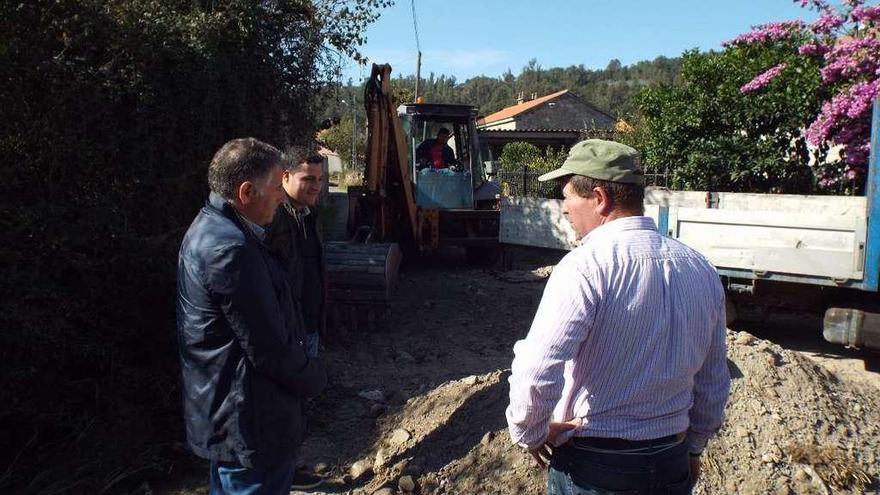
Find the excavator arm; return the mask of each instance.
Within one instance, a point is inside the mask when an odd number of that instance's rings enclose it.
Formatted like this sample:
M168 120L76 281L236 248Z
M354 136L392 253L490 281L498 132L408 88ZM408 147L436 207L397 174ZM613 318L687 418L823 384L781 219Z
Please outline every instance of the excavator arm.
M375 242L396 242L412 245L416 244L417 222L417 209L414 198L411 173L407 150L407 141L402 129L391 90L391 67L387 64L373 64L370 77L365 86L364 101L368 124L367 135L367 151L363 190L359 199L358 228L363 231L369 229L368 239Z

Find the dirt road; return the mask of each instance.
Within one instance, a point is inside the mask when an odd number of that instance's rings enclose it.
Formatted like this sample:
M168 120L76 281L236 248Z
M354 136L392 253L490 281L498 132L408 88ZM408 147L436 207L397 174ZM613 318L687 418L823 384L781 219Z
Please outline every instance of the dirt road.
M327 475L328 484L316 493L391 494L413 489L416 493L481 494L544 494L544 476L519 449L511 446L505 430L504 409L507 403L507 369L511 364L513 343L524 336L542 294L545 278L559 254L519 254L515 270L505 271L468 268L461 256L449 255L403 273L386 328L371 332L333 334L324 358L333 382L325 394L309 406L311 433L303 447L302 458ZM729 334L731 368L735 376L727 423L706 455L706 474L696 493L869 493L877 489L877 454L880 450L880 377L875 370L880 358L823 344L816 333L784 333L776 335L744 323ZM205 493L203 467L197 464L181 470L169 484L155 487L154 493L185 494Z

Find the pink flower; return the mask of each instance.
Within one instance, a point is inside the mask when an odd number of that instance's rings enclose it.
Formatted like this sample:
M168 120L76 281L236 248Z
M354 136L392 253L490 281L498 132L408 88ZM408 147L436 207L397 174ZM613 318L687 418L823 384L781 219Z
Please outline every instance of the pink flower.
M812 56L821 56L826 54L830 49L827 45L822 44L818 43L808 43L799 47L798 51L801 55Z
M840 80L851 80L861 75L875 75L880 67L880 40L873 38L856 38L840 42L831 49L826 55L826 65L821 70L823 82L830 83Z
M875 6L865 7L859 7L854 9L851 13L854 20L861 22L877 22L880 18L880 5Z
M725 47L743 44L763 43L788 39L794 34L802 29L804 25L803 21L798 20L790 21L774 22L756 26L753 26L753 31L741 35L731 40L721 43Z
M810 25L810 29L815 33L820 34L829 34L844 24L844 19L838 16L830 14L823 15L816 21Z
M759 90L767 86L771 81L782 73L786 66L784 62L769 69L763 73L757 76L748 83L744 85L740 88L740 92L744 94Z

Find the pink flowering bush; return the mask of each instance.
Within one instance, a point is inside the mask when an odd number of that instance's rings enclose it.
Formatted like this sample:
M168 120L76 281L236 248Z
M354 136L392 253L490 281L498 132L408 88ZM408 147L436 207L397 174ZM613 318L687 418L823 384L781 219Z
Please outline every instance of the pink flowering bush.
M819 19L808 25L798 21L787 21L756 26L752 32L741 35L723 45L727 47L740 47L772 44L781 40L804 39L798 51L801 56L818 59L823 90L827 95L819 113L802 134L808 143L820 150L826 150L831 146L840 146L842 160L834 163L819 163L814 171L818 186L823 189L857 191L863 189L870 153L870 127L873 101L880 95L880 5L864 6L864 0L843 0L839 9L822 0L794 0L803 7L813 9L820 13ZM739 88L742 94L758 94L776 78L785 79L785 64L781 63L770 68Z
M741 93L748 93L759 90L767 86L771 81L782 73L786 66L786 63L780 63L756 77L751 81L740 88Z

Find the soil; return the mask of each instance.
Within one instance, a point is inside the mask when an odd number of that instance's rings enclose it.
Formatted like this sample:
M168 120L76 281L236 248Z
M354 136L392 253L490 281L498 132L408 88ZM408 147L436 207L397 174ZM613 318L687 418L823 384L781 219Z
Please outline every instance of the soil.
M308 406L311 433L303 446L301 459L326 476L328 482L315 493L387 494L413 492L427 494L545 494L545 476L519 448L511 445L506 429L507 380L514 342L525 336L557 253L537 256L521 253L514 270L468 268L461 256L445 256L425 266L403 271L387 323L375 331L331 334L323 357L332 381L326 392ZM694 493L791 494L878 493L880 438L880 374L859 367L860 361L876 363L876 355L837 348L803 349L803 341L822 338L811 331L781 345L738 328L728 331L729 366L734 376L725 425L704 454L704 473ZM178 495L206 493L204 465L175 474L171 483L154 487L152 492ZM761 328L761 337L773 336Z

